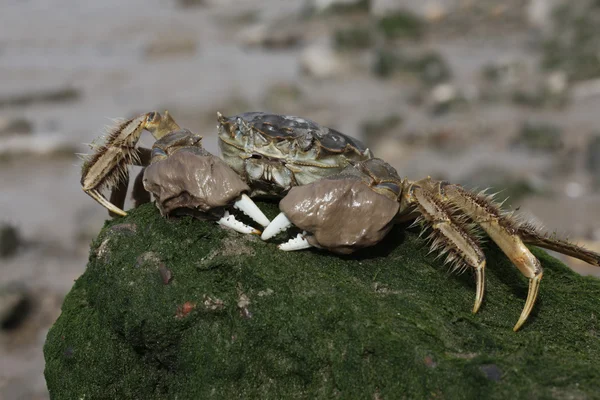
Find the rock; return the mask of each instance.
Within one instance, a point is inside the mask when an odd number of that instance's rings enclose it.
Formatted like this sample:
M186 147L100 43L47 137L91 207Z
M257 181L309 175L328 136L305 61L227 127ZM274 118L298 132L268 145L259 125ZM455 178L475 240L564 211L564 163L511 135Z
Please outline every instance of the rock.
M317 44L307 47L300 56L300 67L303 72L310 76L321 79L335 77L343 71L343 63L329 46Z
M22 244L22 239L18 229L14 226L3 222L0 226L0 259L10 257L16 254L19 248Z
M422 38L424 36L426 28L426 22L413 13L406 11L399 11L394 13L388 14L379 19L377 26L386 38L391 39L411 39L413 40Z
M545 33L549 33L553 27L553 23L552 12L561 2L564 3L564 0L529 0L526 9L528 22L531 26L536 28Z
M600 280L578 275L541 250L534 250L546 270L534 314L519 333L512 332L527 293L527 282L494 245L487 244L487 292L482 310L473 316L474 283L471 274L453 275L432 256L416 232L406 232L397 226L381 244L353 256L339 257L320 251L279 252L275 244L222 230L216 224L187 218L167 220L160 217L157 209L149 203L131 211L128 216L109 223L92 244L88 266L64 301L61 315L48 333L44 351L46 363L45 376L52 399L95 398L240 398L367 398L394 399L400 394L408 398L551 398L558 389L562 398L594 398L598 392L600 348L598 314L600 307ZM166 285L155 268L135 268L135 260L149 249L166 262L173 275ZM110 236L110 263L96 257L96 249L110 234L108 229L116 223L132 223L139 227L135 234ZM274 204L258 203L272 218L277 212ZM255 252L239 254L231 243Z
M393 132L401 125L403 120L401 116L397 114L391 114L379 119L372 119L362 122L361 125L362 136L367 144L371 146L379 141L382 137L387 136L392 132Z
M284 24L269 25L262 23L254 25L242 30L238 36L241 43L249 47L261 47L267 49L274 50L289 49L294 48L301 44L303 39L303 31L301 26L287 22Z
M321 13L325 12L330 13L369 12L371 0L307 0L305 3L305 9L311 13Z
M552 22L553 26L552 33L545 38L542 57L542 67L551 71L560 70L566 72L569 82L584 81L600 77L600 59L598 55L600 51L600 38L597 21L600 17L600 3L594 0L582 0L575 3L565 1L552 11Z
M376 53L372 70L374 74L380 77L385 78L392 76L397 73L411 75L417 78L424 85L429 87L446 82L452 77L452 71L449 65L439 53L429 51L413 53L398 51L394 52L386 50L381 50Z
M262 101L263 108L277 113L294 115L295 110L299 108L299 102L303 99L304 94L301 88L294 83L283 82L279 82L268 87L265 91L264 97Z
M362 50L370 48L374 43L374 37L371 29L367 26L354 26L352 27L338 28L333 34L333 42L336 49L341 51L348 50Z
M600 134L595 134L590 138L587 146L586 167L589 173L591 174L593 183L595 189L600 189Z
M3 137L0 143L0 159L23 156L67 157L68 158L73 158L79 149L73 144L73 140L66 135L58 133L39 133L30 135L14 135Z
M450 12L456 11L456 9L460 7L459 2L450 2L442 0L433 0L412 2L393 0L371 0L370 12L373 17L382 17L400 12L407 12L429 21L437 21L441 19Z
M185 8L202 7L207 5L207 1L205 0L176 0L176 4L180 7Z
M531 151L538 152L556 152L562 149L564 145L562 138L562 130L557 126L551 124L538 122L525 122L522 126L518 136L512 141L512 146L518 148L524 148Z
M28 120L24 118L0 118L0 137L6 136L30 134L33 132L33 124Z
M30 106L34 104L45 103L59 103L76 101L82 96L79 90L70 86L63 87L42 89L33 92L19 93L4 95L0 95L0 108L9 107L23 107Z
M27 318L30 313L32 306L32 300L30 294L23 285L14 283L0 287L0 329L3 331L10 331L19 327L23 321Z
M191 56L197 53L197 39L191 35L181 34L159 35L147 44L144 50L144 57L149 60L174 57L175 56Z

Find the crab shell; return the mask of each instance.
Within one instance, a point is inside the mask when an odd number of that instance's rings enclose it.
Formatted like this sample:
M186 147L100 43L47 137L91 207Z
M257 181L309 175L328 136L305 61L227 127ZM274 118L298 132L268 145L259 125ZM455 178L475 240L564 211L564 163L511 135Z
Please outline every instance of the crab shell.
M340 172L350 164L372 158L371 152L358 140L304 118L258 112L250 112L227 118L219 114L219 145L224 159L249 185L252 189L251 195L282 196L293 186L305 185Z
M341 254L349 254L361 248L373 246L384 238L392 228L400 206L397 200L400 194L400 179L392 168L378 159L372 159L354 166L349 166L341 173L304 186L293 187L279 204L280 209L295 226L309 233L306 238L311 245ZM385 181L375 181L372 176L387 177Z
M162 160L154 162L145 169L143 182L145 188L155 196L157 205L163 216L168 215L177 209L190 209L212 214L217 218L223 213L223 207L230 205L242 194L249 192L250 188L223 160L198 147L186 147L175 152Z

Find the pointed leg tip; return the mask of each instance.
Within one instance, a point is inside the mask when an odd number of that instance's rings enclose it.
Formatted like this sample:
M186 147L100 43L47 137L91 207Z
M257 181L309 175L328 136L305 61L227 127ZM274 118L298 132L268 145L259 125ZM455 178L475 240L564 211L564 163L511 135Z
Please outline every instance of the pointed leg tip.
M476 302L472 310L472 313L475 314L478 312L481 306L482 302L480 301Z
M523 321L519 320L513 328L513 331L516 332L521 328L525 321Z

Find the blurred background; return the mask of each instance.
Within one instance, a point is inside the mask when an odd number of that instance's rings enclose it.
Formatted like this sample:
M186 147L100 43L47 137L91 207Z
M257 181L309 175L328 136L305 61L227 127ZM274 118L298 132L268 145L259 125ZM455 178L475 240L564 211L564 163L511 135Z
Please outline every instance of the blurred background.
M229 115L254 110L300 115L364 140L377 156L386 159L403 175L417 180L428 175L475 188L492 187L508 198L507 206L588 247L600 251L600 1L596 0L284 0L102 0L1 0L0 11L0 399L47 399L41 350L48 328L57 317L63 297L85 268L89 245L107 217L106 211L80 190L80 162L73 153L90 151L87 146L115 117L131 117L143 112L168 109L181 125L204 135L207 149L217 154L216 111ZM565 258L580 273L597 275L600 271ZM152 146L148 136L141 143Z

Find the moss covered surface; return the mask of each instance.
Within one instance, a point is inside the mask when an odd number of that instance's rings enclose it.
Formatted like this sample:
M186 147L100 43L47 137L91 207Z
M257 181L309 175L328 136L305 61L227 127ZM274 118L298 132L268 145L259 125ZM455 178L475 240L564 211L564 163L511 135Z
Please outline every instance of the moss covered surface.
M275 244L223 230L212 223L185 218L165 221L152 205L146 205L119 219L109 222L92 245L88 267L65 300L62 314L48 334L45 350L47 386L53 399L140 398L218 399L249 398L272 399L327 398L366 399L429 398L600 398L600 280L578 276L556 260L536 250L546 270L538 302L529 321L518 334L512 331L527 294L527 282L494 247L488 251L487 295L478 315L471 315L475 284L469 273L457 277L434 260L416 234L395 228L385 241L354 256L343 258L317 250L288 253L277 251ZM261 204L271 217L277 211L273 204Z

